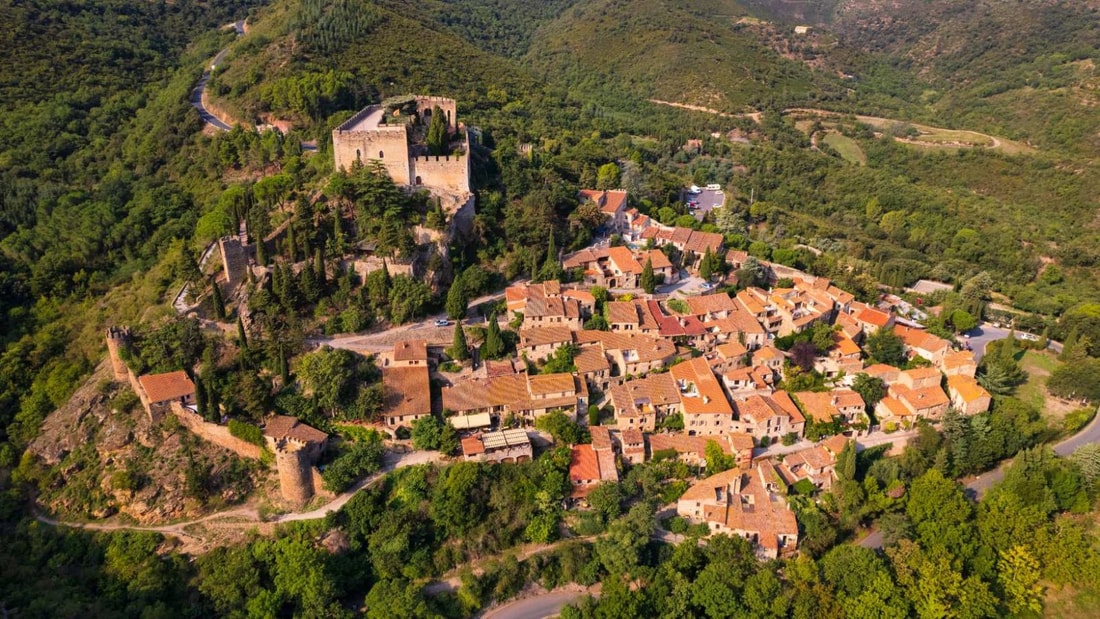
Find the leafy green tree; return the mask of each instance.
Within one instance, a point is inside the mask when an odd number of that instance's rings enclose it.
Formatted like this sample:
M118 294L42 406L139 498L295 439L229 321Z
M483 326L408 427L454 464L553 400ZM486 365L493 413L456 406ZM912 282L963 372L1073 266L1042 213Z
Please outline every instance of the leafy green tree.
M854 441L849 440L845 443L844 447L838 455L835 470L838 477L841 481L856 481L857 457Z
M714 269L713 265L714 259L710 247L708 246L704 255L700 262L699 274L702 279L709 281L714 273Z
M955 331L959 333L965 333L975 328L978 324L978 320L972 315L964 310L959 309L951 313L949 321L953 326Z
M364 476L375 472L381 467L382 459L385 449L380 439L376 436L370 440L353 443L348 449L329 464L322 473L325 489L334 492L342 492Z
M588 408L588 424L590 427L599 425L600 417L600 411L598 406L594 405L590 405Z
M656 288L656 279L651 258L647 257L640 279L640 287L648 294L653 294Z
M460 321L455 324L452 346L448 350L448 355L453 359L460 362L465 361L470 358L470 353L463 325Z
M567 373L577 372L577 368L574 362L574 358L578 351L576 345L572 344L566 344L557 348L541 370L540 374Z
M642 502L634 505L627 514L611 523L606 534L595 542L594 547L595 553L606 570L615 578L631 573L640 563L642 551L648 543L656 525L654 518L654 507L648 503Z
M704 452L706 461L707 475L713 475L728 470L737 465L734 456L725 453L717 442L713 440L707 440Z
M877 331L866 339L864 348L873 362L897 366L903 365L906 360L903 340L890 329L882 328Z
M621 187L621 171L618 165L614 162L610 162L599 167L597 171L597 189L604 190L612 190Z
M549 433L554 439L556 443L570 445L574 445L580 442L582 438L582 434L581 430L576 423L561 411L553 411L540 417L535 420L535 427L540 430Z
M303 386L310 392L313 400L330 415L335 415L352 398L355 385L355 369L357 363L352 352L346 350L323 347L321 349L308 353L301 358L296 373Z
M860 373L855 376L852 387L853 390L859 393L865 405L866 410L871 411L877 404L881 400L887 395L887 389L885 384L880 378L874 377L864 373Z
M590 491L587 498L588 503L591 508L600 518L603 523L607 523L621 515L624 497L620 484L613 482L602 482Z

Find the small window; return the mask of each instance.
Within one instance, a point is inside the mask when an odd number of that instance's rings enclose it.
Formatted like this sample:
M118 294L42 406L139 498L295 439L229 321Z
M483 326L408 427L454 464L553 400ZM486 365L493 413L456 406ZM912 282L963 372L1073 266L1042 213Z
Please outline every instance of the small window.
M380 150L379 153L378 157L379 159L383 159L384 157L384 152Z
M361 153L360 149L356 149L356 161L362 162L361 161Z

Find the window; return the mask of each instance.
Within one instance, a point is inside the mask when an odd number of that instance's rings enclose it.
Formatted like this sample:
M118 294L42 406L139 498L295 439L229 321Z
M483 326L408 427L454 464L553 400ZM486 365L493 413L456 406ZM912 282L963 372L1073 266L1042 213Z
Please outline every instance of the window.
M384 152L380 150L379 153L378 157L379 159L383 159L384 157Z
M356 149L356 161L362 162L361 161L361 153L360 149Z

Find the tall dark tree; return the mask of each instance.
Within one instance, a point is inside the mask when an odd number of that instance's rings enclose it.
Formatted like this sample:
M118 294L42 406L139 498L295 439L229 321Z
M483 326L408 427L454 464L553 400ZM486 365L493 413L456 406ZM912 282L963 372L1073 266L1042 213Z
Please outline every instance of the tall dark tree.
M543 281L561 280L562 276L562 270L556 246L555 236L551 230L549 237L546 259L542 266L540 276Z
M237 322L238 344L242 350L247 348L248 342L245 328L242 319L239 315L237 318Z
M468 300L465 288L464 279L461 274L455 277L448 292L445 304L446 313L450 319L457 320L465 318L468 307Z
M647 257L640 279L640 287L648 294L653 294L656 288L656 279L651 258Z
M213 308L215 316L218 320L225 320L226 316L226 310L224 300L220 288L215 278L211 279L212 294Z
M481 348L481 357L484 359L497 359L503 356L504 352L504 344L499 325L495 309L490 315L485 340Z
M314 250L313 259L313 268L319 287L324 288L327 284L327 277L324 258L324 252L322 247L318 247Z
M461 321L458 321L455 326L452 346L448 352L451 357L457 361L464 361L468 359L470 355L467 341Z
M446 116L440 108L437 106L433 108L429 125L426 136L426 141L430 154L435 155L444 155L448 154L448 130Z

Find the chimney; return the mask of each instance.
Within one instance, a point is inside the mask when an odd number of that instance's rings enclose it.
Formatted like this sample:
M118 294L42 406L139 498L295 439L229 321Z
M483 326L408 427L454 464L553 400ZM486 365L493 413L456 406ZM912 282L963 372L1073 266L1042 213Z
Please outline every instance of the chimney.
M708 404L710 403L710 399L709 396L705 395L703 395L703 402L704 404Z

